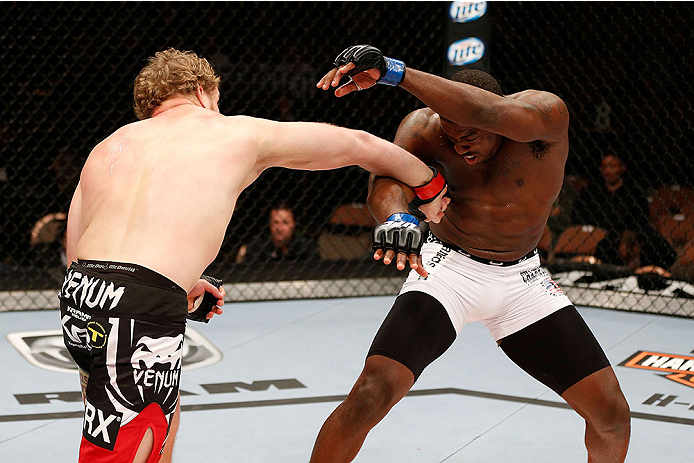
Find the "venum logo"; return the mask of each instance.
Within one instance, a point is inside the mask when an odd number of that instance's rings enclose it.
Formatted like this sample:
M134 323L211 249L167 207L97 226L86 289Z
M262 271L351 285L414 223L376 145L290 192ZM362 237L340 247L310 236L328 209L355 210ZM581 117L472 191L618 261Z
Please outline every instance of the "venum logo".
M674 354L669 354L645 351L638 351L630 357L619 364L621 366L655 371L666 373L661 376L686 386L694 388L694 357Z
M120 423L122 419L122 414L117 412L109 413L97 408L87 400L85 403L85 411L83 425L83 436L90 442L98 446L109 450L113 450L120 427Z
M181 363L183 346L183 334L175 337L152 338L145 336L139 339L137 346L131 357L131 365L140 367L133 370L135 384L144 388L151 388L155 394L164 390L168 390L173 387L178 387L179 381L179 368ZM154 352L171 352L165 358Z
M117 306L125 291L125 286L116 287L113 282L109 282L94 276L90 277L75 270L70 269L67 274L61 289L60 295L62 299L68 300L72 299L77 307L82 307L85 305L92 309L97 307L103 310L112 310Z
M451 2L449 9L449 16L452 22L463 23L476 20L484 16L487 10L487 1L465 2L455 2Z
M477 62L484 56L486 47L484 42L480 38L474 37L468 37L468 38L454 42L448 47L447 54L448 63L453 66L462 66L471 64Z

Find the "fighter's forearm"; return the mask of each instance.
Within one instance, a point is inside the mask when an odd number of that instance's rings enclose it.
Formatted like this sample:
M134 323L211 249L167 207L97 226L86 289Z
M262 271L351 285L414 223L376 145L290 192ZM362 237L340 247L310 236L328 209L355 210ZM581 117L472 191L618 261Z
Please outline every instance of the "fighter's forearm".
M446 119L459 125L467 127L489 127L493 125L495 116L491 109L499 96L473 86L453 81L431 74L409 68L400 86L416 97L430 108Z
M274 166L306 170L318 170L333 169L356 164L371 172L381 176L393 177L412 187L420 186L430 181L433 176L432 170L405 150L387 141L363 131L338 127L327 124L300 122L279 122L260 120L251 120L258 131L259 153L256 163L256 170L261 171L268 167Z
M414 198L414 194L413 190L399 182L391 178L379 177L372 174L370 179L369 188L369 192L367 200L367 204L374 218L379 222L385 222L392 214L399 213L408 213L408 202Z
M359 161L359 165L369 171L379 176L386 177L391 177L396 179L411 187L416 187L424 184L430 181L433 175L431 169L418 159L403 149L391 143L374 136L367 135L364 140Z

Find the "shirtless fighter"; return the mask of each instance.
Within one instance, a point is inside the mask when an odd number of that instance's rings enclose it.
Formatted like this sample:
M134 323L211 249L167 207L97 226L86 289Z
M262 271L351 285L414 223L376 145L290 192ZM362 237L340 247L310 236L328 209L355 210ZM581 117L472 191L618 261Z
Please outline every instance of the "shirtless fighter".
M216 257L240 192L271 166L308 170L329 169L356 164L383 176L391 176L417 188L421 210L433 221L439 221L446 205L444 180L421 161L395 145L363 132L319 123L283 123L241 116L225 117L218 112L218 79L208 62L192 53L170 49L157 53L137 76L134 86L134 109L140 121L121 127L94 148L83 167L68 215L67 255L70 266L60 294L61 316L65 344L83 373L86 385L83 430L79 461L84 462L158 462L178 401L182 346L188 312L203 320L221 312L224 296L220 281L201 279L202 272ZM211 301L195 308L207 292Z
M622 462L626 456L630 433L630 412L615 375L601 347L570 301L541 266L536 247L560 189L568 150L568 110L563 101L552 93L530 90L504 96L499 85L488 73L464 69L449 80L412 69L365 44L346 48L335 60L335 67L316 84L324 90L337 86L344 75L352 79L335 90L338 97L382 83L398 85L418 98L428 107L411 112L401 123L394 142L441 172L449 183L450 203L441 222L432 224L418 258L422 231L417 225L417 210L408 215L408 198L414 197L410 188L394 180L372 175L368 203L373 215L383 223L374 230L375 257L389 264L394 258L401 270L407 261L425 263L411 272L390 312L375 337L362 372L348 396L324 423L313 449L312 462L345 462L354 459L370 429L408 392L424 369L450 347L465 323L481 320L506 354L525 371L556 392L586 421L585 443L589 462ZM389 230L403 221L413 224L406 229L411 247L391 242Z

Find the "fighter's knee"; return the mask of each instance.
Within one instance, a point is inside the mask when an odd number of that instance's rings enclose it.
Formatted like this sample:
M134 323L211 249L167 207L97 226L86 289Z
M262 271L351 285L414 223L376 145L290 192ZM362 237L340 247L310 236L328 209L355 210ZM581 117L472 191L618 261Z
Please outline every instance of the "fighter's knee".
M351 400L353 407L366 414L373 413L378 413L389 409L400 400L406 391L401 392L402 386L389 380L386 377L378 375L369 374L362 375L353 388L349 396Z
M610 433L621 436L628 436L630 432L631 415L629 406L623 395L620 393L615 395L611 401L595 416L588 418L594 429L601 433Z

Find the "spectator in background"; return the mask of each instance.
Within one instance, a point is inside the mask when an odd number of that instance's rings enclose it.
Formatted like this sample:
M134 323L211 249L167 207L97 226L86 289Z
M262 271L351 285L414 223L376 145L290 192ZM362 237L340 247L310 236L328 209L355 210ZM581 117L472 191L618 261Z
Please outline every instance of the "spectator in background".
M601 157L600 170L604 181L594 185L590 185L584 189L577 199L573 209L572 224L596 225L610 232L616 232L620 234L625 230L639 231L648 227L648 202L640 187L629 176L625 175L626 167L622 160L615 154L609 153Z
M595 254L598 263L624 266L638 275L652 275L661 279L671 276L667 269L675 262L676 254L667 242L650 224L648 217L648 202L642 191L634 181L625 175L626 167L620 158L611 153L602 156L600 169L604 182L592 188L586 188L579 197L574 209L573 223L588 224L598 226L606 230L608 234L598 245ZM638 285L645 289L642 283L649 278L641 278Z
M677 255L668 242L651 227L649 226L639 231L626 230L621 233L611 232L598 244L595 255L596 259L601 263L624 266L637 275L651 274L666 278L672 277L668 270L674 263Z
M317 244L296 231L296 222L292 209L283 202L270 209L268 233L257 236L250 242L241 246L238 251L236 258L237 263L262 261L299 260L307 260L317 254Z

